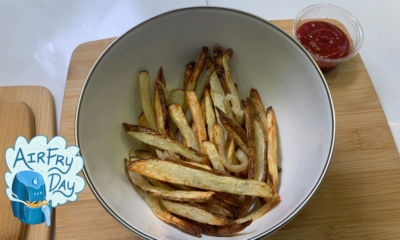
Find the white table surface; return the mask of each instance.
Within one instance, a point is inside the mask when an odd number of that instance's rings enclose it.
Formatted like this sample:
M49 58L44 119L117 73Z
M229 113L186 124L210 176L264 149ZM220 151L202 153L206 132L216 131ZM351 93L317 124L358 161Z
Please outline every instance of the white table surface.
M282 19L293 19L304 7L321 2L314 0L255 0L251 1L207 0L194 0L190 1L180 0L167 1L163 0L113 0L107 1L83 0L35 0L31 1L3 0L0 3L0 86L25 85L35 85L44 86L50 90L55 100L57 116L57 123L59 128L67 72L71 55L73 51L80 43L118 36L137 24L161 13L174 9L193 6L220 6L238 9L257 15L269 20ZM400 65L400 46L399 41L400 33L398 25L400 21L400 1L392 0L327 0L323 2L337 5L351 12L359 21L364 29L365 37L364 44L360 52L377 92L396 142L397 148L400 149L400 78L398 72Z

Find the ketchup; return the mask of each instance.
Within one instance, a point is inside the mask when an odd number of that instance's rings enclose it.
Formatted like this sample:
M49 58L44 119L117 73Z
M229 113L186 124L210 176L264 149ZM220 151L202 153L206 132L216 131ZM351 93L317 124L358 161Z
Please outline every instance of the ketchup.
M296 34L299 41L309 52L320 57L328 59L333 59L342 58L348 55L350 51L350 42L348 38L344 32L340 29L334 25L327 22L319 21L311 21L303 24L298 28ZM320 61L317 60L317 63L323 72L326 72L334 68L334 67L339 64Z

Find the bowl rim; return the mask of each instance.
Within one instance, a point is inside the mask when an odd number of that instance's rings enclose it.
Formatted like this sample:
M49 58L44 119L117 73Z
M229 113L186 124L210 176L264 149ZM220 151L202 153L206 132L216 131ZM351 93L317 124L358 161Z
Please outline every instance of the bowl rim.
M93 73L103 58L116 44L119 41L131 32L143 25L155 19L169 15L178 12L196 10L202 9L207 10L218 10L232 12L245 15L254 19L259 20L273 27L287 37L299 47L313 64L321 79L327 95L330 107L332 119L332 136L328 156L321 174L316 183L308 194L295 210L286 217L271 228L266 230L259 234L248 239L250 240L261 239L272 234L281 228L293 219L307 204L320 186L330 164L335 142L336 123L334 106L328 85L323 74L314 60L305 48L288 33L276 25L261 17L241 10L231 8L207 6L199 6L197 7L193 7L181 8L165 12L148 19L134 26L118 37L106 48L96 61L88 74L81 91L77 104L75 119L75 140L76 144L80 149L80 155L82 155L82 149L80 146L79 135L79 119L81 107L81 104L87 85L91 78ZM98 193L91 180L89 174L86 170L86 166L84 166L83 171L84 176L91 190L97 199L106 211L121 224L140 237L147 239L158 239L143 231L132 226L118 215L105 201Z

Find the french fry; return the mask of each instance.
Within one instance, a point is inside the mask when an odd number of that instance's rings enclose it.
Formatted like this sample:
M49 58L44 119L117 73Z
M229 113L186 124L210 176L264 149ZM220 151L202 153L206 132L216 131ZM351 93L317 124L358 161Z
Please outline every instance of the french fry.
M245 154L243 152L244 157L240 159L240 164L235 166L233 158L234 159L237 161L237 159L235 153L234 140L232 139L229 143L228 141L229 147L227 153L227 161L223 163L226 169L236 174L242 172L246 170L248 166L248 162L249 162Z
M154 130L157 130L157 125L156 120L155 113L151 104L150 97L150 80L148 71L141 71L139 74L139 81L141 96L141 100L142 106L148 125L148 127Z
M155 216L162 221L166 223L171 224L192 235L199 237L201 236L200 232L197 227L194 226L194 225L183 220L178 217L174 216L169 212L160 207L159 199L155 197L143 192L144 191L138 190L139 194L145 201Z
M231 59L233 54L233 50L232 49L228 49L224 54L224 57L228 63Z
M193 149L185 147L181 143L177 141L161 135L150 129L142 127L125 123L123 125L126 132L127 132L137 139L143 142L158 148L176 153L191 160L195 162L202 163L206 157L206 156L200 153Z
M224 126L227 131L232 135L235 141L242 150L248 155L249 153L248 146L247 148L248 140L245 131L239 126L231 119L227 117L223 111L218 107L216 107L217 110L220 117L221 122Z
M207 210L213 213L228 217L228 218L232 218L234 216L234 212L233 209L228 209L221 206L219 202L215 201L215 199L213 199L209 201L202 204Z
M263 127L260 119L257 116L257 120L254 121L254 125L255 145L255 172L254 179L262 181L266 181L267 171L268 167L267 156L267 136L266 132Z
M240 161L241 164L248 166L248 158L244 151L240 148L236 150L236 159ZM240 174L237 174L242 177L247 178L247 174L248 174L247 170L247 166ZM229 155L229 152L228 153Z
M204 96L205 106L205 111L207 130L209 140L212 140L209 138L213 135L212 133L212 129L216 122L215 114L213 105L210 94L208 89L206 89L205 92Z
M185 92L181 89L173 89L170 94L168 99L167 100L167 106L169 106L171 104L178 104L182 107L184 103L185 99Z
M239 126L242 126L244 117L244 112L242 109L241 102L238 96L238 95L231 94L227 94L225 97L225 101L229 101L231 104L231 110L233 115L234 113L234 118L233 118Z
M206 120L205 109L205 99L203 98L200 104L201 109L202 113L202 117L204 125L206 124Z
M265 109L261 101L261 99L259 95L257 90L252 88L250 92L251 100L254 107L256 113L260 119L265 130L269 129L268 128L267 118L267 114L265 113Z
M195 62L191 62L187 64L186 67L184 75L184 80L183 91L186 91L187 86L189 82L189 80L192 75L195 64Z
M214 141L217 147L220 160L225 168L229 171L234 172L239 172L246 168L246 166L234 165L228 160L227 153L225 147L225 142L222 128L220 125L216 124L213 128ZM233 140L232 143L233 145Z
M162 187L158 186L154 186L150 185L146 178L141 175L128 171L129 164L132 163L125 159L126 166L126 172L128 179L132 185L137 187L143 191L153 196L158 197L162 199L179 202L183 202L202 203L207 202L212 200L213 192L195 191L176 191Z
M187 162L187 161L185 162L191 165L195 166L208 170L212 171L212 168L210 166L203 164L201 164L193 162Z
M181 218L188 222L192 224L202 233L209 236L232 236L238 233L243 230L253 222L252 220L248 220L247 222L237 223L232 223L227 225L221 226L215 226L207 224L197 222L189 219L183 218Z
M166 83L162 67L160 67L159 70L159 75L157 79L158 80L159 80L163 88L166 88Z
M229 220L224 216L212 213L200 205L196 204L182 203L177 203L166 201L161 199L160 201L163 206L169 211L177 215L190 219L194 220L201 223L207 223L207 224L220 226L228 224Z
M218 46L215 46L213 52L214 59L215 71L220 81L220 83L224 92L224 95L231 93L227 82L226 75L223 62L224 57L222 48Z
M129 153L129 158L134 157L138 157L135 152L134 149L131 149Z
M135 153L137 157L139 157L141 159L150 159L156 157L149 152L150 151L140 149L138 150L134 150Z
M266 112L267 116L268 130L267 129L268 141L268 171L268 175L270 182L271 187L277 195L278 193L278 182L279 180L277 163L276 148L277 148L276 129L275 115L272 107L269 107Z
M203 47L198 61L196 65L190 78L186 88L185 91L194 91L198 78L203 70L205 65L208 51L208 49L207 47Z
M142 113L139 117L138 122L139 120L139 124L140 126L149 128L148 125L144 112L142 112Z
M206 67L205 65L207 71L209 69L213 66L213 63L211 59L212 58L207 57L206 62Z
M158 158L168 159L175 160L181 160L181 158L176 154L172 152L164 150L156 149L156 153Z
M184 136L187 146L199 151L199 147L198 144L197 139L194 133L187 123L185 115L184 115L181 107L177 104L172 104L168 106L168 108L169 112L172 119L179 129L181 134Z
M225 108L224 103L225 94L217 75L214 71L210 78L210 91L214 106L215 110L219 108L224 114L226 112ZM223 125L221 121L219 111L215 111L216 119L218 124ZM223 129L224 131L224 138L228 138L227 137L228 132L224 125Z
M232 111L231 105L228 99L225 96L223 104L224 102L225 111L226 115L231 119L238 125L240 126L236 121L235 117ZM227 94L230 95L232 94Z
M199 147L201 153L206 153L204 149L202 141L207 139L207 134L204 122L203 123L202 111L195 93L194 91L187 91L185 92L186 102L188 103L193 119L193 121L196 127L195 135L198 143Z
M213 73L215 69L215 67L211 60L212 59L207 58L207 64L210 64L210 66L206 68L206 70L202 77L198 80L195 89L196 95L198 99L201 99L203 96L207 85L210 81L210 78Z
M129 165L129 170L145 176L154 178L161 181L189 186L212 191L253 196L268 198L272 197L272 190L265 182L249 179L241 179L219 172L211 171L188 164L182 161L175 161L164 159L148 159L144 160L138 160Z
M154 94L155 98L154 105L157 127L158 131L162 134L169 137L173 138L173 136L170 131L168 122L169 120L169 116L165 98L163 89L161 84L159 80L155 82L155 87Z
M238 224L246 222L250 220L253 220L253 222L261 217L265 214L272 209L272 207L278 203L279 203L279 196L276 196L276 195L272 198L266 199L266 203L260 208L251 214L243 218L239 218L239 219L233 221L231 224Z
M226 203L232 206L239 207L241 205L236 198L234 198L231 194L220 192L215 192L214 197L222 200Z
M222 164L221 160L216 147L214 144L214 143L207 141L203 141L203 144L206 151L208 155L208 157L211 163L214 168L221 171L225 171L225 169Z
M248 179L254 179L255 173L255 137L253 120L253 116L254 114L252 110L251 100L248 98L244 103L245 121L248 143L248 155L247 155L249 160L248 169ZM243 204L239 210L238 213L237 217L242 218L247 212L251 204L252 198L251 196L246 196Z

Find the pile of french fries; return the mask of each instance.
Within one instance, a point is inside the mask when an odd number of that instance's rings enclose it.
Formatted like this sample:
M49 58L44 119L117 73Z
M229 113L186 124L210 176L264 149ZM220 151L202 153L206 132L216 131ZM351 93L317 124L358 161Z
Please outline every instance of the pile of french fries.
M277 146L275 117L272 107L265 109L256 89L251 89L249 98L240 100L237 85L233 82L228 64L234 52L230 49L224 53L222 48L217 46L213 51L214 62L207 56L209 48L203 47L197 64L191 62L186 66L182 89L169 90L161 67L154 88L154 96L150 97L150 80L148 71L142 71L138 74L143 112L139 118L139 125L123 123L126 132L143 143L148 150L131 150L125 162L127 177L157 217L161 220L177 227L192 235L199 237L203 234L214 236L223 236L236 234L269 211L274 206L280 202L278 191L278 171L276 151ZM247 215L254 198L260 202L263 206Z

